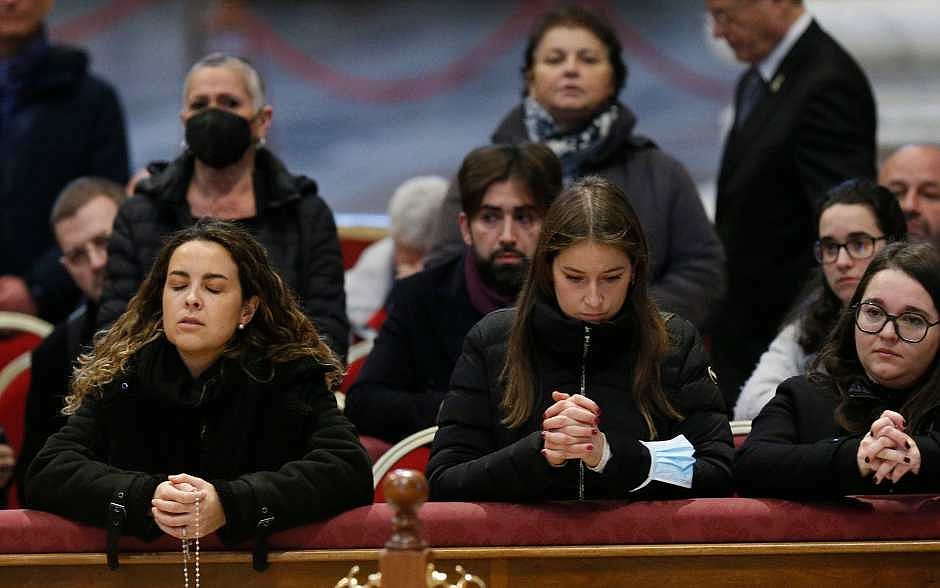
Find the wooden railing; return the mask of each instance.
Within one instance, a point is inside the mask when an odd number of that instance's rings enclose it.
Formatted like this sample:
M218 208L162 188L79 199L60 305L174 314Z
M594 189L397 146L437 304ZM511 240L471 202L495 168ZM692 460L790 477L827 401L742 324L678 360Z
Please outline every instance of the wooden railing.
M394 488L388 496L396 502L362 507L322 522L271 536L270 569L260 574L251 570L250 544L227 550L212 535L202 542L202 580L204 586L289 586L332 587L358 564L361 583L379 569L385 576L384 588L400 588L395 575L399 568L413 578L431 556L421 541L432 546L435 566L451 575L458 563L494 588L534 586L754 586L923 586L940 584L940 498L931 496L871 496L815 504L766 499L734 498L636 502L571 502L524 505L492 503L428 503L420 508L421 535L416 543L417 518L394 509L406 502ZM178 542L166 537L149 544L129 537L122 540L121 567L112 573L104 563L105 532L37 511L0 511L0 586L182 586L182 564ZM390 566L382 555L405 555L406 562ZM386 547L394 524L393 543L407 548Z

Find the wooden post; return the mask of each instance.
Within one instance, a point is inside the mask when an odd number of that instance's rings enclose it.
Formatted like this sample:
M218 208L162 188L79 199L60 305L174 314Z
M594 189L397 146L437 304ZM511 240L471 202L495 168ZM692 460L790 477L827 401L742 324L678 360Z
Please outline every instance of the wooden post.
M380 553L379 562L383 588L426 588L427 565L431 557L431 552L420 533L420 523L417 513L418 508L426 501L428 494L428 483L420 471L399 469L392 472L383 484L383 489L386 500L395 511L392 534Z

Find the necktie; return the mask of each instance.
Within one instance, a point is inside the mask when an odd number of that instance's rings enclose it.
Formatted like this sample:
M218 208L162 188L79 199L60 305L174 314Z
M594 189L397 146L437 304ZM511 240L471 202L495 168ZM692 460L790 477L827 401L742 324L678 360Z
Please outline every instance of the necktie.
M767 85L756 68L750 68L744 75L738 87L738 94L736 99L735 120L735 128L739 128L744 122L753 110L756 105L767 93Z

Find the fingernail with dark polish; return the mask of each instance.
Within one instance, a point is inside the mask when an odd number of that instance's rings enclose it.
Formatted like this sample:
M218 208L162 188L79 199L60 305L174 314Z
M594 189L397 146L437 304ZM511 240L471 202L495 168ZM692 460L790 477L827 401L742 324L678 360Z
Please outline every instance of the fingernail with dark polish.
M590 451L593 451L594 447L592 444L588 444L587 448L589 452Z
M906 463L910 463L911 461L910 457L904 457L904 462Z
M593 436L594 435L598 434L598 429L594 428L593 428L591 432Z
M910 443L907 441L905 441L905 447L908 449L912 448L911 447Z
M869 457L865 457L864 460L865 463L870 463L870 459Z

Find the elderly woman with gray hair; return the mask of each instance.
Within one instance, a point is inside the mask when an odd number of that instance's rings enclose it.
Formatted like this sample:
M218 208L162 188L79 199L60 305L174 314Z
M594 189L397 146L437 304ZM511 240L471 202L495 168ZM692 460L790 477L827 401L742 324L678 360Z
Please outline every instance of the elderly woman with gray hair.
M388 206L389 234L363 250L354 267L345 273L345 284L347 312L354 332L368 329L368 323L383 306L394 281L422 270L424 256L430 245L432 227L448 188L447 180L439 176L419 176L407 180L394 191Z

